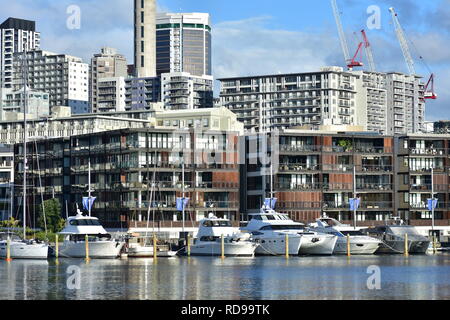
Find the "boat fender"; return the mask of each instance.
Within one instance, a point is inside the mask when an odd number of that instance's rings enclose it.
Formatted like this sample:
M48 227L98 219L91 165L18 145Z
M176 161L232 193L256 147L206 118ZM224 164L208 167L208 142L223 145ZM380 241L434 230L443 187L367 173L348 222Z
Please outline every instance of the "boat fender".
M318 238L314 238L310 241L312 241L312 243L316 243L320 241L320 239Z

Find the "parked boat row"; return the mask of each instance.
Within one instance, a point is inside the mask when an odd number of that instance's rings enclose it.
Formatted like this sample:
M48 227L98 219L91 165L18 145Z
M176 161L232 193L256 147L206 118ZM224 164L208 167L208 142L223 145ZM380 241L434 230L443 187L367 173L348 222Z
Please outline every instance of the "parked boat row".
M376 253L405 253L405 235L408 236L408 253L425 254L431 242L425 237L420 235L414 227L405 225L398 221L396 224L358 230L329 217L323 217L308 226L290 219L287 214L279 213L272 209L263 207L260 213L249 215L249 224L239 229L233 228L230 220L219 218L211 214L200 222L196 237L189 249L189 254L193 256L218 256L223 254L227 256L286 255L286 249L289 255L340 255L348 253L348 244L352 255L368 255ZM131 258L154 257L154 251L156 247L158 257L172 257L178 254L187 254L187 249L174 251L168 246L155 245L149 237L115 238L103 228L97 217L84 216L78 208L77 215L69 217L64 228L60 233L63 237L63 242L58 245L58 256L64 258L86 258L86 238L88 243L89 258L118 258L124 253ZM47 259L49 255L55 256L56 247L30 240L24 240L14 233L0 233L0 257L6 257L9 236L10 257L14 259Z

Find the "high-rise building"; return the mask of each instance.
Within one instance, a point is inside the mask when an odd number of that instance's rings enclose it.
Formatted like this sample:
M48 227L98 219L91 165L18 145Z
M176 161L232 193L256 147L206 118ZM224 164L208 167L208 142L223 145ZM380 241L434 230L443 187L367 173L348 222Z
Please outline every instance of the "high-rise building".
M345 71L339 67L326 67L317 72L292 74L240 77L219 79L221 86L220 96L222 105L237 113L240 121L244 122L247 131L262 132L271 129L286 129L292 127L299 127L307 125L316 129L321 125L347 125L362 126L364 130L390 135L422 132L424 124L424 115L425 105L423 97L424 87L418 76L411 76L399 73L378 73L362 71Z
M161 74L161 97L166 109L173 110L186 109L213 108L213 76L194 76L189 73L178 72L176 73Z
M212 75L211 60L211 27L209 14L205 13L162 13L157 15L156 24L156 50L157 56L156 67L158 75L163 73L180 72L187 72L195 76Z
M35 31L35 22L32 21L14 18L9 18L0 25L0 85L6 88L12 88L13 76L13 57L14 53L38 49L40 48L40 33Z
M95 54L91 60L90 73L90 101L92 112L99 112L99 108L98 106L99 102L98 89L100 80L106 78L127 77L127 69L128 67L126 59L124 55L118 54L116 49L107 47L104 47L99 54Z
M94 112L114 112L125 111L125 95L126 91L125 86L125 77L111 77L109 78L105 78L99 79L97 83L98 87L97 100L97 108Z
M154 77L156 76L156 51L155 47L156 37L155 25L156 15L156 0L134 0L134 34L135 38L134 49L135 76L139 78Z
M22 66L25 64L28 83L29 88L42 92L48 92L50 99L50 108L57 106L67 106L71 108L72 114L89 113L89 95L88 91L89 75L89 65L82 62L81 58L71 56L63 54L55 54L47 51L38 50L26 52L27 61L23 61L23 53L14 53L13 80L13 86L14 90L19 90L23 85L23 71Z
M125 81L125 104L126 102L125 110L129 111L146 110L151 110L155 102L161 102L161 79L158 77L147 77L145 78L127 78Z

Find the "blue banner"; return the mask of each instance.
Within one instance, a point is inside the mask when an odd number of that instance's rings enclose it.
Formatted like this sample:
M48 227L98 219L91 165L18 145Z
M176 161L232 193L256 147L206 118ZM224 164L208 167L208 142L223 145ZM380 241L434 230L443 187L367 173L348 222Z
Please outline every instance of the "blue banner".
M277 198L265 198L264 205L267 209L268 208L274 209L277 201Z
M350 210L353 211L358 210L358 209L360 205L360 198L351 198L350 201Z
M84 209L90 211L88 210L92 209L94 201L96 200L96 197L90 197L90 200L89 197L83 197L82 201L83 207Z
M187 207L189 200L189 198L177 198L176 203L176 207L178 211L183 211L183 207L185 209Z
M436 209L438 203L438 199L428 199L428 208L431 212L434 209Z

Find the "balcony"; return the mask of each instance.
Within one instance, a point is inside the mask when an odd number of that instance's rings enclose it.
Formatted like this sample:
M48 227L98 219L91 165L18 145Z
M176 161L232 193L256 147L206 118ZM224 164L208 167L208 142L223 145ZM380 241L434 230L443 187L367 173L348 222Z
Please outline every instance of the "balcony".
M362 200L361 202L358 210L362 210L366 209L367 210L388 209L392 209L393 207L393 202L366 202ZM346 202L337 203L335 202L329 202L327 201L323 203L323 209L326 210L346 210L350 211L350 204Z
M439 148L441 149L433 148L420 149L418 148L413 148L409 149L411 155L445 155L446 153L446 149Z
M322 146L307 145L299 146L284 145L280 145L280 151L283 152L320 152L322 148Z
M284 172L289 171L301 172L308 171L319 171L321 166L317 165L297 164L280 164L279 169L279 170Z

